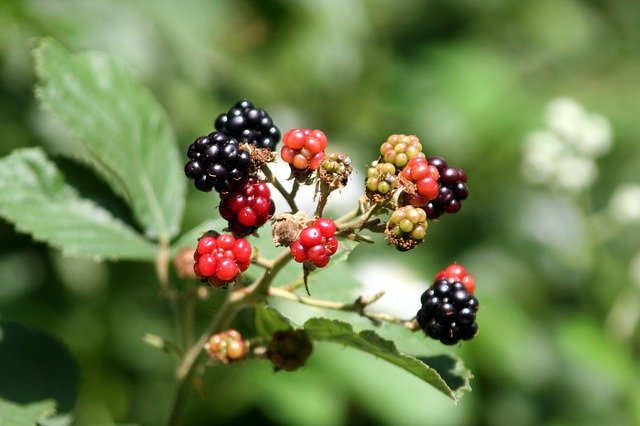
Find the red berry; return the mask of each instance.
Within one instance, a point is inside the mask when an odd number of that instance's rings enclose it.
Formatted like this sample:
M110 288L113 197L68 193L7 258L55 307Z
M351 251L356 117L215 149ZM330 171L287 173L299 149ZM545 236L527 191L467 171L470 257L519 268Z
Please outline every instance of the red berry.
M206 276L212 275L215 271L216 265L216 258L211 254L204 254L197 260L198 269L201 275Z
M291 129L284 134L283 139L283 147L281 151L281 158L286 162L290 164L292 168L300 170L315 170L320 166L324 157L324 151L328 143L325 135L321 130L301 129Z
M233 260L229 259L224 259L218 263L215 274L221 281L228 281L233 280L237 276L239 272L239 268Z
M228 250L232 249L235 239L232 235L228 234L223 234L217 237L217 244L218 248L224 250Z
M301 244L299 240L295 240L290 246L290 249L292 256L295 261L300 263L306 260L307 258L306 252L304 246Z
M439 188L437 180L430 177L426 177L421 179L416 182L416 187L418 194L425 198L429 201L437 197L439 193Z
M333 236L337 228L335 223L331 219L325 218L319 218L314 221L313 226L319 229L322 235L326 238Z
M323 267L327 265L330 259L330 255L324 245L318 244L311 247L307 249L307 256L309 260L317 267Z
M331 237L326 238L326 241L325 246L329 254L332 255L337 251L339 245L338 240L333 236L329 236Z
M302 230L299 236L299 241L303 246L308 247L314 246L322 242L322 234L320 230L314 226L310 226Z
M236 261L239 262L245 262L250 260L252 252L252 248L250 244L246 239L240 238L235 242L232 250Z
M199 239L197 247L197 253L201 254L211 253L212 250L216 248L216 238L210 235L206 235Z
M244 206L238 213L237 218L238 222L244 226L249 227L253 226L257 222L258 216L254 210L248 206Z

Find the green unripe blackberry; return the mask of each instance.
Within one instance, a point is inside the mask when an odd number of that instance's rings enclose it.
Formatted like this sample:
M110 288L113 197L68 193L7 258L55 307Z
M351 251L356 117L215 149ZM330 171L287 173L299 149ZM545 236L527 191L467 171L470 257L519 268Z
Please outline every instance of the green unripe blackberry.
M408 205L396 209L391 215L386 227L385 234L390 243L396 247L399 251L407 251L424 241L426 235L427 225L426 221L427 217L426 212L422 209Z
M365 184L369 198L373 198L377 195L385 198L391 195L398 186L399 181L396 175L396 169L394 165L389 163L374 163L367 171L367 176Z
M318 171L319 179L331 188L338 188L346 185L349 177L353 170L351 159L345 153L330 153L324 158Z
M380 147L381 161L385 163L393 164L397 169L401 170L409 161L422 153L422 146L418 138L414 135L395 134L388 137L388 138Z

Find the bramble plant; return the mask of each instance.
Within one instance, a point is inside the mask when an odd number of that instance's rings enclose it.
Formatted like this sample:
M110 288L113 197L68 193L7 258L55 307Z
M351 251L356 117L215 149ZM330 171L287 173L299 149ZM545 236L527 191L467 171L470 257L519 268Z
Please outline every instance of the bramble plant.
M69 254L111 260L124 259L155 263L160 290L174 309L178 341L172 336L145 335L144 341L177 356L176 391L167 423L178 424L192 388L207 366L260 360L272 363L276 371L295 371L313 356L313 344L326 341L354 348L397 365L455 400L468 390L471 375L456 356L441 351L440 342L449 346L477 336L475 281L462 265L450 264L426 282L415 317L403 319L368 308L385 294L349 296L354 289L343 264L358 243L372 243L371 234L380 233L401 253L426 241L429 221L457 212L468 194L466 172L449 166L441 157L427 157L417 135L391 135L371 153L374 160L366 170L362 194L352 210L335 219L324 214L328 198L352 181L353 164L346 153L328 152L332 144L322 130L292 128L282 135L283 148L277 149L282 133L267 112L246 99L238 102L227 112L216 116L213 130L195 139L184 156L179 153L166 113L120 62L101 53L70 54L54 41L46 40L34 52L40 81L36 94L43 105L75 135L60 152L88 166L129 205L140 232L103 207L81 196L41 148L20 149L0 161L0 213L20 230ZM206 196L219 200L218 211L212 210L213 219L185 232L180 227L188 179ZM302 325L291 320L286 305L272 306L272 301L280 299L315 308ZM298 208L295 194L305 184L315 188L315 211L310 216ZM206 304L209 297L224 297L204 326L198 322L193 305ZM268 166L279 159L290 165L292 186L288 191ZM276 190L289 206L285 211L276 211L271 191ZM234 321L242 311L252 311L253 327ZM322 296L330 286L337 287L345 300ZM322 270L338 269L344 280L328 280ZM193 337L195 329L203 330L197 339ZM417 344L414 333L424 334Z

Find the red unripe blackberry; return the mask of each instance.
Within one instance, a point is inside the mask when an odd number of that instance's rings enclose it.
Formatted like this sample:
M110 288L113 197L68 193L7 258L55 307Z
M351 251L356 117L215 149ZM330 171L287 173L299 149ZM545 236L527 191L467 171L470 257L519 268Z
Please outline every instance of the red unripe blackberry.
M332 220L325 218L318 218L312 225L305 228L299 233L298 237L290 246L291 255L295 261L300 263L305 261L309 261L316 267L323 267L327 265L331 256L338 250L338 242L334 235L337 228L335 224Z
M248 143L260 148L266 148L274 152L276 146L280 139L280 131L273 123L272 119L265 110L255 107L252 102L245 100L240 100L227 112L219 115L216 119L214 125L217 130L226 135L234 138L241 142Z
M189 146L187 154L189 159L184 168L185 175L194 181L194 186L199 190L207 192L215 188L219 192L224 193L230 191L240 182L248 177L250 173L251 159L250 154L239 147L239 142L235 139L218 132L214 132L206 136L200 136Z
M453 214L459 211L462 205L462 201L468 197L469 193L467 182L467 175L462 169L449 167L444 159L440 157L428 157L428 163L438 168L440 177L439 180L439 189L438 196L423 206L429 219L436 219L445 213Z
M474 337L478 331L478 326L476 322L476 316L479 306L477 299L469 293L462 282L445 279L436 279L431 287L421 295L421 306L416 316L417 321L423 331L430 337L448 345L454 344L461 340L468 340Z
M209 235L205 235L201 237L194 253L194 264L193 268L196 275L204 281L215 287L222 287L233 280L249 266L252 252L251 245L245 240L241 238L236 239L231 235L223 234L216 237Z
M271 193L267 184L252 177L244 181L238 188L233 191L221 196L221 200L219 208L221 216L228 221L230 229L239 235L246 235L253 232L266 223L275 211L275 205L270 197Z
M401 172L400 176L411 182L415 185L415 194L412 194L406 201L413 206L422 206L438 196L439 192L439 171L434 165L430 165L425 157L419 156L412 159Z
M288 131L283 135L283 146L281 150L281 158L286 162L290 164L292 168L302 171L309 170L316 170L321 164L325 156L324 151L328 144L325 134L321 130L303 129L294 128Z

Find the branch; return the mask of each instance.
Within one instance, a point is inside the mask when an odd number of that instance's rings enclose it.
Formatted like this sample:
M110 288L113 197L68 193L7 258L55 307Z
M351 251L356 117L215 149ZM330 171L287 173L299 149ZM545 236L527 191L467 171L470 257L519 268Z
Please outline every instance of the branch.
M299 186L294 181L294 184L291 192L288 192L284 186L280 182L273 174L267 165L264 165L261 169L267 179L278 191L283 197L288 204L291 209L293 213L300 211L296 204L294 198Z

